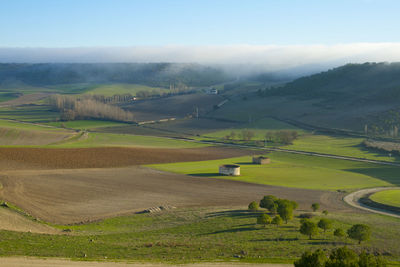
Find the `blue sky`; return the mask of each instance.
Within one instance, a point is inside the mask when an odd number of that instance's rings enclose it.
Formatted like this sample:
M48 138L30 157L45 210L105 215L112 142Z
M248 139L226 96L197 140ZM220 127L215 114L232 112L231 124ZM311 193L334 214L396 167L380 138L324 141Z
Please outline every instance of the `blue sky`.
M323 44L328 45L358 43L400 42L398 31L400 23L400 1L395 0L237 0L86 0L0 0L0 47L79 47L154 46L177 45L190 46L237 45L241 44L258 45L304 45Z

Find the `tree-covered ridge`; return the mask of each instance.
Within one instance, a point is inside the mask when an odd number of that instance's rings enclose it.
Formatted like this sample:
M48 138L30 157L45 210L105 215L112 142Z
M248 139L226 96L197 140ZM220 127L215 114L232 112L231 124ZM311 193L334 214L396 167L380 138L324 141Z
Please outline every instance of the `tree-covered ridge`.
M16 81L31 85L48 85L61 84L84 83L134 83L167 87L171 85L182 83L188 86L207 86L229 80L229 77L222 70L197 64L163 63L99 63L95 64L89 63L85 64L81 63L62 64L60 63L46 63L42 64L0 64L0 84Z
M261 93L268 95L279 95L286 96L290 95L306 99L315 98L320 98L332 102L347 100L374 101L388 101L392 102L400 100L400 63L365 63L363 64L349 64L323 72L309 76L300 78L293 81L280 88L267 89Z

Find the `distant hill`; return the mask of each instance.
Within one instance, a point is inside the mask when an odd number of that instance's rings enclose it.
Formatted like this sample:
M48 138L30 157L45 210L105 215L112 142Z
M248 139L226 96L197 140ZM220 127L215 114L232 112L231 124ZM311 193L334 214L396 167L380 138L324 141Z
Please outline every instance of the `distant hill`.
M303 99L312 99L319 98L330 102L345 101L353 102L356 100L362 101L383 102L395 102L400 100L400 63L367 63L363 64L349 64L321 73L297 79L281 88L277 88L265 91L266 95L273 95L296 96Z
M224 109L215 112L215 116L225 117L229 114L230 118L234 117L248 119L250 115L254 119L265 116L272 116L292 120L323 127L349 129L362 132L367 127L369 131L385 134L390 134L395 127L400 127L400 63L367 63L363 64L349 64L310 76L299 78L280 87L261 88L258 92L243 98L232 99L230 105L236 105L231 108L227 104ZM241 107L240 111L236 111L239 105Z
M152 86L159 86L168 87L172 83L182 83L188 86L207 86L227 81L231 79L223 70L197 64L159 63L115 63L93 64L53 64L48 63L44 64L0 64L0 84L20 83L21 82L28 85L37 86L61 84L88 83L129 83L142 84Z

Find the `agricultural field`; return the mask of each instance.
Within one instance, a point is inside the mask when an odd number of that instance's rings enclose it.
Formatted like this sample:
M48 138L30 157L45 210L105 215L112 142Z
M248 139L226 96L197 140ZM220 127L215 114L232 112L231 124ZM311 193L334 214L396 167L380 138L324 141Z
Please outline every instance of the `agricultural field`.
M165 93L169 92L169 89L158 87L152 87L144 85L136 84L120 84L116 83L114 84L103 84L95 86L89 90L88 90L83 94L94 94L99 95L110 96L118 94L122 95L123 94L130 94L134 96L140 91L144 91L160 93Z
M332 249L344 245L359 250L359 246L353 240L336 238L331 231L325 233L319 232L312 241L299 233L300 220L297 216L304 212L310 212L310 203L319 203L322 210L329 210L329 216L315 211L313 221L326 216L332 220L335 227L346 229L355 223L366 222L374 229L372 239L361 246L371 252L384 254L387 259L396 261L400 260L400 252L395 239L389 238L399 234L399 221L388 217L370 214L347 205L341 200L347 193L362 188L400 185L398 175L400 167L388 166L276 152L268 153L273 163L266 165L251 165L251 156L264 154L265 150L234 148L199 143L198 140L220 140L233 131L238 135L244 130L255 131L255 139L264 139L267 132L273 133L282 130L298 131L299 137L293 144L282 148L392 161L397 160L359 147L362 139L316 135L270 117L248 117L242 121L218 120L208 117L224 97L202 94L189 94L142 101L124 106L144 120L178 117L173 121L139 126L125 123L97 120L58 121L59 114L51 110L44 99L35 104L0 107L0 117L14 120L0 120L0 201L6 201L8 207L0 206L0 256L28 256L72 258L82 260L105 260L180 263L231 261L254 263L276 262L281 263L292 263L304 250L318 248ZM261 199L265 194L295 200L299 205L295 218L285 225L279 227L254 225L259 212L247 212L248 202ZM76 94L109 92L121 94L139 87L123 85L97 85L77 84L68 92L68 86L46 88ZM238 177L221 176L217 173L219 164L240 164L242 175ZM144 210L162 206L167 210L143 215ZM198 119L191 118L196 106L203 118ZM171 138L176 136L197 139L193 141Z
M387 205L391 206L400 207L400 190L385 190L372 194L370 197L370 199L376 202Z
M87 224L75 225L53 225L54 229L68 229L73 232L60 235L51 235L2 231L2 241L0 245L0 255L25 255L45 257L56 257L92 260L129 260L151 262L186 263L201 262L221 262L219 261L258 263L269 262L290 263L299 256L305 250L318 248L331 249L344 245L357 250L365 249L370 252L385 254L389 260L397 260L400 253L398 245L392 237L399 235L400 224L398 220L388 220L379 215L346 213L329 214L327 217L333 221L333 227L346 230L354 223L367 222L372 228L374 233L370 242L359 245L350 239L334 237L330 229L326 234L321 231L311 240L299 233L300 218L296 218L279 227L271 225L264 227L255 225L257 212L250 212L238 206L236 209L206 208L196 209L190 208L173 210L158 214L139 214L113 218ZM316 221L325 216L317 212L312 220Z
M340 210L346 212L353 211L340 200L343 194L335 192L315 191L293 188L285 189L281 187L268 186L202 177L200 178L164 172L138 166L118 168L65 169L33 170L13 170L3 171L0 181L3 187L0 193L0 198L15 205L35 218L51 223L66 224L94 221L105 218L130 214L142 211L151 207L166 206L172 206L178 209L188 207L200 208L205 207L233 207L246 205L256 198L261 198L266 194L273 194L278 196L295 200L299 203L301 209L308 209L311 201L320 203L323 208L331 211Z
M48 127L42 125L30 123L23 123L5 120L0 120L0 146L34 146L47 145L53 143L59 142L73 137L76 133L73 131L63 129Z
M317 135L300 135L299 139L295 140L293 145L289 145L284 147L290 149L303 151L337 155L360 158L393 162L400 162L400 157L393 155L389 156L388 153L381 152L373 149L368 149L363 146L362 143L365 140L362 138L356 138L335 136Z
M200 116L204 116L209 112L213 110L214 106L223 101L224 97L217 95L208 95L204 93L193 93L191 94L177 95L155 99L151 99L144 101L133 102L122 106L135 114L135 118L140 121L158 120L168 118L185 118L194 116L197 107Z
M186 161L201 161L215 159L219 159L248 155L250 151L225 148L213 147L183 148L178 149L176 146L171 148L131 147L104 147L82 148L59 148L21 147L2 147L0 155L0 170L41 169L65 169L88 168L106 168L121 167L157 163L185 162Z
M251 157L243 157L220 160L197 162L176 163L151 165L149 167L165 171L189 175L199 177L211 177L219 179L228 179L253 183L289 187L324 190L343 190L350 191L361 188L377 187L381 186L400 185L400 180L398 176L400 168L389 166L379 166L372 164L324 158L300 155L274 152L267 155L271 158L271 164L263 165L255 165L251 163ZM220 176L218 173L218 166L224 164L237 164L241 165L241 175L237 177L231 176Z
M117 127L129 125L130 124L124 123L111 121L97 120L73 120L75 121L70 121L60 122L62 121L45 123L47 125L53 126L55 127L68 128L80 130L88 130L107 127Z
M27 122L33 122L44 123L58 120L61 115L57 112L53 111L49 106L45 105L22 105L24 106L6 107L0 107L0 119L10 119Z
M238 140L243 130L253 131L254 135L254 140L262 140L266 139L264 135L268 132L274 132L282 130L291 130L296 131L300 134L306 133L305 131L287 123L270 118L266 117L268 118L263 118L253 122L249 123L240 123L240 127L232 127L218 131L206 133L202 137L214 139L222 139L226 136L231 134L233 132Z
M61 148L78 148L101 147L148 147L171 148L187 148L204 147L208 145L199 143L159 137L124 134L101 133L97 132L85 132L79 136L79 138L62 141L56 144L53 144L48 147Z

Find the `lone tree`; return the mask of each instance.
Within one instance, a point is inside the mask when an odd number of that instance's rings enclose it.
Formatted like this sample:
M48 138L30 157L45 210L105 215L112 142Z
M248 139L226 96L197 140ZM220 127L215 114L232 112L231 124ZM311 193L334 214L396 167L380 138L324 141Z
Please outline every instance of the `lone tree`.
M316 234L317 234L318 230L317 225L314 223L308 220L305 220L301 225L300 229L300 233L304 235L308 235L310 240L311 238L312 240L312 236Z
M274 202L278 199L276 197L271 195L266 195L268 196L264 196L263 199L260 200L260 202L259 206L268 210L272 213L276 213L277 209L277 204Z
M283 221L281 217L279 216L281 215L276 215L272 220L272 224L274 224L278 226L282 225Z
M257 202L255 201L251 202L248 206L248 209L251 211L257 211L259 208L259 206Z
M318 222L318 227L324 230L324 234L325 233L327 229L328 230L332 228L332 222L330 220L323 218Z
M325 215L328 215L329 212L326 210L325 209L322 213Z
M257 219L257 224L260 224L264 226L265 228L266 226L266 225L271 223L272 220L270 216L264 213L260 215Z
M315 213L320 207L319 203L313 203L311 206L312 209Z
M334 230L334 236L341 238L345 236L345 233L343 229L339 228L338 228Z
M293 205L290 201L284 200L282 200L278 202L278 204L277 211L280 216L284 221L285 219L285 223L288 223L288 219L289 220L293 218Z
M368 225L360 224L354 224L347 232L347 233L349 237L358 241L358 244L361 244L362 241L366 241L369 240L371 234L371 230L369 226Z
M327 257L324 252L320 249L319 249L314 252L308 251L302 254L301 258L298 260L294 262L294 266L297 267L325 267L325 264L328 258Z

